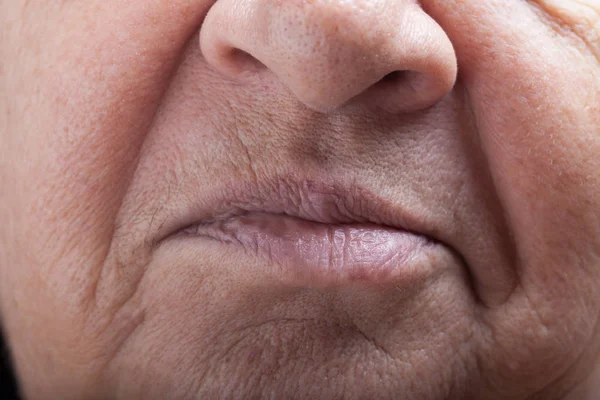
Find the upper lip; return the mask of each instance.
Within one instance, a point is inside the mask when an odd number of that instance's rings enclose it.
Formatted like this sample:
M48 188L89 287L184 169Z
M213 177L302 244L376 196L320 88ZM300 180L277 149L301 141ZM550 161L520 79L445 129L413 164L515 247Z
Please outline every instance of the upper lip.
M209 191L200 201L188 204L180 215L164 223L161 229L163 238L197 225L206 224L248 214L258 213L289 216L309 221L326 224L352 224L369 223L405 231L424 236L437 241L433 227L427 226L399 204L391 199L382 197L355 182L334 182L289 176L278 176L268 180L236 182L221 186L216 190Z

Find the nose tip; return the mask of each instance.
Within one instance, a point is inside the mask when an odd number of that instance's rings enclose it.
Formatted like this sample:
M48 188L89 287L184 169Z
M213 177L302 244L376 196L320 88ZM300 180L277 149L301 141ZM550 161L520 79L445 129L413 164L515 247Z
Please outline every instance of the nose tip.
M242 80L268 71L273 74L306 106L322 112L328 112L354 101L361 102L392 112L407 112L426 108L436 103L453 88L457 73L457 62L452 44L442 28L412 0L220 0L210 10L201 29L201 48L206 61L228 78Z

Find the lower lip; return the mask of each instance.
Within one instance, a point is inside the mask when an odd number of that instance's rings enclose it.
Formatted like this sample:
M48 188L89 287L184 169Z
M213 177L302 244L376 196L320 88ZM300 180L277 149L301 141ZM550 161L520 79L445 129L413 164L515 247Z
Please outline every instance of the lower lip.
M185 234L209 238L232 246L236 246L270 266L279 277L284 277L289 283L319 287L345 285L351 283L358 283L406 285L427 275L434 265L442 261L438 257L446 252L444 247L422 236L400 230L373 224L324 224L281 215L259 214L250 214L207 224L202 224L186 229Z

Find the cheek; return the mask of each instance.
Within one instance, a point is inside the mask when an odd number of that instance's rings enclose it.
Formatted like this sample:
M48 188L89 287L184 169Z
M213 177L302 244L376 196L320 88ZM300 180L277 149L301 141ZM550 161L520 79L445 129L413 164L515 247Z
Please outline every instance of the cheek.
M6 70L6 84L11 110L7 123L9 153L20 155L10 160L22 182L14 182L15 209L25 210L21 226L38 226L35 237L27 238L34 254L43 254L50 264L58 264L70 255L74 262L90 258L90 254L77 254L78 248L98 249L93 257L97 263L106 252L114 227L115 218L141 145L150 126L161 96L178 61L178 57L187 40L193 36L210 2L197 0L176 6L160 2L153 4L119 1L68 2L59 7L55 4L29 4L14 12L23 12L19 26L13 26L3 44L14 58ZM61 237L51 239L58 247L50 249L37 248L58 231ZM79 243L76 249L69 243Z
M513 359L508 360L497 351L490 359L503 360L493 370L547 371L548 376L556 376L561 361L577 357L593 336L600 302L596 293L600 280L600 214L600 163L597 156L600 152L600 67L594 53L577 38L561 35L531 3L495 2L467 2L439 17L455 45L460 64L461 78L465 83L476 120L477 130L514 243L515 265L521 282L507 305L489 315L488 323L494 327L494 340ZM529 357L513 352L516 348L528 349ZM522 331L523 326L531 326L531 332ZM460 15L477 16L467 20ZM519 379L530 379L524 374Z
M2 121L1 204L9 205L6 210L0 207L0 237L7 252L2 254L2 301L20 305L3 311L8 336L15 339L15 356L20 367L38 365L37 358L48 361L48 371L61 371L51 363L84 364L98 355L80 349L102 341L94 330L103 324L88 319L101 319L131 295L131 278L124 275L122 285L106 295L112 302L96 313L88 312L95 295L95 284L111 256L111 243L118 211L136 162L139 149L151 124L161 96L188 40L195 36L199 25L211 2L204 0L166 2L162 1L133 2L112 1L30 2L2 2L0 14L6 23L2 28L2 59L10 60L0 72L0 86L10 103L0 105L7 108L7 119ZM61 360L55 360L45 349L55 349ZM20 375L35 377L35 373Z
M562 37L540 16L539 12L527 7L512 12L506 7L506 16L496 9L497 20L490 18L489 24L496 32L495 36L487 35L475 26L469 36L481 38L484 42L473 43L457 41L463 65L463 74L477 121L480 139L515 237L518 252L524 263L547 258L552 253L559 252L563 254L575 252L588 253L599 245L593 240L597 235L597 211L600 200L600 181L596 172L600 166L596 156L600 150L600 66L591 52L573 44L572 38ZM555 262L566 262L571 260L553 258Z
M594 54L596 58L600 61L600 3L596 0L534 0L533 3L537 5L544 16L555 31L562 35L567 36L577 37L581 47L585 47Z

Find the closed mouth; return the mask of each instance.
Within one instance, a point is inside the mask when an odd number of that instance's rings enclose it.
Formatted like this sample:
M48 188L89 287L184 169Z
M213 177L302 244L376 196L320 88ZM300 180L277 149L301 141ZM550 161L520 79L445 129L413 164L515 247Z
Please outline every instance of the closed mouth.
M268 184L257 187L253 185L239 185L218 195L194 213L193 221L178 231L178 235L223 244L222 252L240 252L236 260L247 258L261 265L262 272L292 285L322 287L367 284L404 286L431 275L435 271L457 263L455 255L446 246L427 236L408 228L412 219L373 194L359 188L320 184L310 181L296 182L287 180L282 184Z

